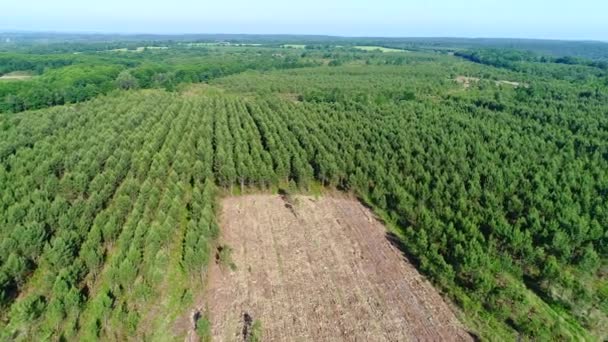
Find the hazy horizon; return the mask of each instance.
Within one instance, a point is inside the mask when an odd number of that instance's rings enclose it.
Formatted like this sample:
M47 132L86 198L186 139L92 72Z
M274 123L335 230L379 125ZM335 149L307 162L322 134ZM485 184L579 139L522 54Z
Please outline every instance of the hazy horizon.
M524 37L502 36L452 36L448 35L426 36L409 36L397 35L393 36L387 35L382 36L374 35L351 35L296 33L269 32L261 33L252 33L236 32L232 33L220 32L180 32L170 33L148 32L144 31L138 32L103 31L53 30L38 30L0 29L0 34L46 34L69 35L92 35L115 36L157 36L161 37L165 36L169 37L182 36L224 36L285 36L308 37L353 38L380 38L397 39L401 38L406 39L463 39L480 40L484 39L525 40L573 41L578 41L582 42L586 41L593 42L608 43L608 39L568 38L536 38Z
M318 35L352 37L437 37L589 40L608 41L608 26L605 21L605 15L608 11L608 2L589 0L568 3L543 0L533 2L521 0L508 2L475 0L464 2L439 0L428 3L401 2L393 0L379 0L371 4L364 1L352 1L340 0L328 3L317 0L311 0L305 3L286 3L275 0L264 0L253 3L240 0L223 3L204 3L192 0L176 0L169 3L151 3L140 0L127 2L116 0L96 1L85 3L74 0L61 0L41 3L36 0L24 0L0 5L0 31L115 34L153 34L166 35L189 34L263 34Z

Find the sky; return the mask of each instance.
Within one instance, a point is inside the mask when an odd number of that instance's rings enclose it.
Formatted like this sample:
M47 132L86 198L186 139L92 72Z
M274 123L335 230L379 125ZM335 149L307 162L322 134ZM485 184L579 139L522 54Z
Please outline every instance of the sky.
M425 37L493 37L608 40L608 0L365 0L310 0L300 1L278 0L163 0L0 0L0 31L45 31L113 33L159 33L163 34L198 33L298 34L315 34L349 36Z

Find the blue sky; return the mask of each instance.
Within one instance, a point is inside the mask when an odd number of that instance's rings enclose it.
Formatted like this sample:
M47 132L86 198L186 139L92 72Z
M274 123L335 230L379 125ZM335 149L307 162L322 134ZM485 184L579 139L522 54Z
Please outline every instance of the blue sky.
M214 0L164 0L0 0L0 30L10 30L127 33L265 33L320 34L354 36L448 36L471 37L511 37L565 39L591 39L608 41L608 0L433 0L367 0L310 0L293 2L286 0Z

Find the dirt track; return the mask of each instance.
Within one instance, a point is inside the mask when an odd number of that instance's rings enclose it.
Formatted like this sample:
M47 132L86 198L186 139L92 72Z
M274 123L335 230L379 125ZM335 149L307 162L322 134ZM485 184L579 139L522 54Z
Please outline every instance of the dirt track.
M327 197L316 199L299 195L292 211L278 195L251 195L239 197L226 198L223 202L221 242L233 248L232 258L237 268L233 272L226 266L212 265L206 298L212 325L212 333L215 341L243 341L244 314L262 323L263 341L402 341L413 340L438 341L471 340L447 305L430 284L420 276L413 266L405 261L400 251L387 240L384 226L374 218L372 213L354 199Z

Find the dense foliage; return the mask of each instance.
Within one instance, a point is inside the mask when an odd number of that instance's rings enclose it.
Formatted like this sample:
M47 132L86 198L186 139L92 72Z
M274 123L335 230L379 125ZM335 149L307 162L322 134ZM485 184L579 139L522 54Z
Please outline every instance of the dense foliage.
M81 102L118 89L153 88L162 88L173 91L180 84L207 81L211 79L248 70L265 70L291 68L315 65L315 61L290 51L279 54L271 50L246 51L227 53L223 50L205 48L199 49L178 48L170 50L141 46L139 50L114 50L94 51L83 54L47 54L43 55L28 53L0 55L0 76L14 72L34 72L34 77L18 81L4 81L0 79L0 112L17 112L64 104Z
M223 192L237 193L246 189L272 190L289 186L305 190L316 184L356 193L382 216L402 240L405 249L421 271L462 308L470 330L485 339L515 339L517 335L533 340L606 339L608 322L608 87L604 72L598 67L525 60L530 69L516 69L473 63L456 56L421 53L386 53L337 48L281 52L277 49L230 47L208 54L205 66L254 60L255 64L205 78L185 59L159 54L157 64L139 61L128 68L123 64L100 73L146 89L159 72L172 72L189 82L211 81L173 93L162 90L134 90L98 97L91 102L0 116L0 331L0 338L30 340L55 338L78 339L172 338L172 319L185 312L200 289L218 227L215 216L216 197ZM274 57L284 60L291 53L301 68L271 71ZM512 52L493 52L499 59L512 60ZM57 76L57 82L71 79Z
M600 77L608 75L608 60L591 60L578 57L554 57L538 55L533 53L523 51L511 50L506 51L504 50L480 49L482 50L464 51L455 52L455 55L469 60L474 62L525 73L529 76L545 77L574 80L581 80Z

